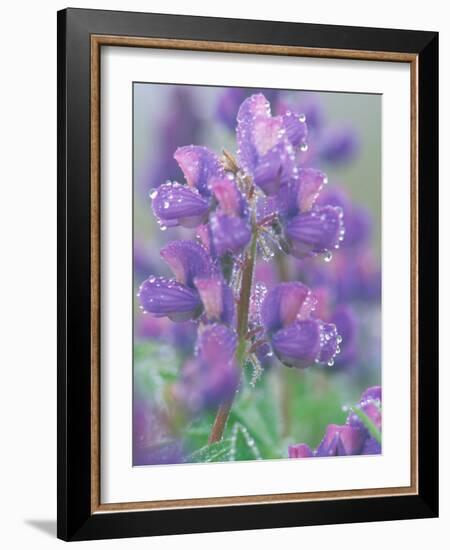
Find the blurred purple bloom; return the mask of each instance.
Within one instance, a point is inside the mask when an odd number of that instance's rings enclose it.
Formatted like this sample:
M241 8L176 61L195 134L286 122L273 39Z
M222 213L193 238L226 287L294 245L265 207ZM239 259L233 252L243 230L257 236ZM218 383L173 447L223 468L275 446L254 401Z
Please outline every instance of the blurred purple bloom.
M315 305L315 301L309 289L301 283L297 282L280 283L268 293L263 303L261 314L262 322L270 339L271 346L275 354L281 362L287 366L299 368L305 368L315 363L325 363L332 365L335 357L339 350L339 343L341 339L336 330L335 325L325 323L318 319L309 316Z
M337 367L345 366L346 367L354 363L358 352L357 348L358 340L358 323L355 311L348 305L345 304L338 306L328 320L336 326L338 332L342 339L342 342L340 346L341 350L335 361Z
M301 444L303 443L299 444L289 445L288 450L288 454L289 458L306 458L313 457L314 455L313 451L311 449L307 444Z
M381 446L378 442L370 433L362 421L356 413L352 411L348 415L345 425L330 424L326 429L325 435L316 449L313 452L308 445L302 443L289 446L288 451L289 458L294 458L338 456L381 454ZM359 402L356 407L365 413L377 429L381 432L381 386L375 386L368 389L363 393Z
M168 110L163 122L157 130L158 141L156 154L151 166L147 169L143 183L143 192L147 197L149 189L159 187L164 181L179 179L179 169L173 157L173 153L177 147L190 142L195 142L201 138L202 130L202 122L198 112L197 102L189 86L173 86L169 91Z
M176 384L175 393L190 411L194 412L215 407L225 399L232 398L237 388L240 377L240 372L234 357L237 345L237 336L235 331L223 325L216 324L207 326L200 333L197 346L198 352L196 357L185 364L182 371L181 380Z
M170 434L169 420L165 412L142 398L137 398L134 403L133 410L133 466L157 464L175 464L184 462L183 444L178 440L173 438Z
M344 213L345 225L345 238L342 244L342 248L354 247L367 244L372 235L373 220L371 214L368 209L358 205L353 202L345 191L341 188L335 186L330 187L321 194L317 202L321 205L330 205L340 207Z
M353 129L346 127L338 127L336 128L328 129L321 143L320 152L319 154L321 159L328 163L337 164L347 163L355 157L359 150L359 141L357 136Z
M363 431L356 427L345 425L340 426L335 424L331 424L327 427L325 435L315 452L315 456L321 457L328 456L347 456L360 454L365 441L365 435Z
M356 407L361 410L379 431L380 433L382 429L382 416L381 405L382 401L381 388L380 386L374 386L369 388L363 393L359 402ZM347 419L347 424L351 426L356 427L363 431L366 437L363 449L361 454L381 454L381 446L377 440L373 437L372 437L360 418L353 412L350 413Z

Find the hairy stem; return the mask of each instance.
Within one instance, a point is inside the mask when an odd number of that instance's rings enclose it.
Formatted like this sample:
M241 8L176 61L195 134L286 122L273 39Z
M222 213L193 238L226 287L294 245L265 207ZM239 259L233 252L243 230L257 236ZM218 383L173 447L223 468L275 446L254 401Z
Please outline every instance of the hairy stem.
M240 367L244 367L246 352L246 337L248 329L248 322L254 267L256 258L257 240L257 229L254 224L252 234L252 238L243 271L241 289L238 308L237 317L238 349L237 347L236 357ZM221 403L219 407L209 436L208 443L211 444L221 440L233 403L233 399L229 399Z

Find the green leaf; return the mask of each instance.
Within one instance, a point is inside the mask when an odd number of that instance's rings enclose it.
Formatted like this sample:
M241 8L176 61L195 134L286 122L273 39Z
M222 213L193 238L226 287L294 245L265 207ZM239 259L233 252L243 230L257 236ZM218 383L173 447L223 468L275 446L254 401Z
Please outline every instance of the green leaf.
M350 410L355 414L356 414L361 421L369 432L372 437L381 445L381 433L373 422L366 414L366 413L359 408L355 407Z
M222 462L229 461L232 445L231 439L225 439L218 442L202 447L194 452L187 458L186 462L191 463L199 463Z
M231 447L230 460L234 461L245 460L258 460L262 458L254 439L249 434L248 430L239 423L235 423L232 430L231 441Z

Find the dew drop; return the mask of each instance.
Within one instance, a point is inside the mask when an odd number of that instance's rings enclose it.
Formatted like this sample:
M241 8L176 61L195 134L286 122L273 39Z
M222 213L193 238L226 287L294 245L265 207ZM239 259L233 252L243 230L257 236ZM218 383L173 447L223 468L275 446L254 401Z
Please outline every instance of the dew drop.
M308 149L308 144L306 143L302 143L300 147L300 149L302 152L306 152Z
M328 263L331 261L333 256L332 257L332 253L331 251L327 251L324 256L324 261Z
M158 190L156 189L152 189L149 194L149 195L152 200L155 199L158 193Z

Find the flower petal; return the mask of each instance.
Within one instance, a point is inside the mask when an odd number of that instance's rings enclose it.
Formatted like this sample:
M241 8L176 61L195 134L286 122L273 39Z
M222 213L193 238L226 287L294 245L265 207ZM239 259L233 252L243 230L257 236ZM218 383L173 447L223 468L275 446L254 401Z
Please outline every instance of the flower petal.
M251 231L247 220L239 217L217 213L211 217L210 222L211 238L215 254L220 257L227 253L236 253L243 249L249 242L251 238Z
M202 196L207 197L210 195L210 184L211 178L223 177L223 169L217 155L205 147L191 145L178 148L175 153L174 156L185 176L188 185L197 189Z
M315 254L327 252L339 247L340 241L344 234L343 217L342 210L338 207L326 206L297 215L285 224L285 232L290 244L290 253L294 256L300 259Z
M289 458L307 458L315 456L311 449L307 444L300 443L300 444L289 445L288 450L288 454Z
M188 408L195 411L216 407L220 402L233 396L239 383L240 372L234 358L237 342L237 337L234 331L222 325L208 325L204 328L199 337L197 346L198 352L197 358L188 362L183 368L181 380L177 386L176 391Z
M341 425L331 424L327 427L325 435L318 447L316 451L316 455L321 457L328 456L341 456L356 455L360 454L364 444L365 438L365 434L357 428L347 425Z
M160 255L169 266L174 274L177 281L189 287L194 288L194 278L199 277L208 277L214 270L211 258L205 248L200 244L193 241L183 240L172 241L161 250Z
M262 321L267 331L271 333L276 331L293 323L297 320L305 319L311 312L315 305L315 299L310 290L307 286L299 282L287 282L276 285L266 296L262 306L261 313Z
M314 320L310 320L298 321L291 325L273 334L271 341L274 352L280 361L287 366L299 368L305 368L311 366L315 362L320 350L320 324Z
M253 177L255 183L267 194L274 194L282 183L287 180L291 173L295 157L292 145L288 140L282 117L272 117L270 111L270 104L262 94L255 94L245 100L240 107L237 119L238 123L237 128L238 154L241 167Z
M286 131L287 137L293 146L296 147L306 143L307 133L307 126L305 121L306 119L305 115L298 114L287 111L282 117L283 126Z
M196 191L188 187L175 182L161 185L158 189L153 191L151 195L153 198L152 206L154 214L158 219L160 225L171 226L175 226L180 225L184 227L190 228L198 226L206 220L209 208L209 202Z
M217 321L229 324L233 322L235 307L233 294L231 288L221 279L216 276L211 278L196 278L194 282L197 288L204 307L205 313L209 321Z
M244 215L246 208L245 201L234 180L234 176L231 174L227 177L213 180L211 185L213 193L219 204L222 213L229 215L240 216Z
M201 302L197 292L173 280L169 280L162 277L156 277L152 276L141 284L138 295L141 307L145 312L157 317L167 316L174 321L183 321L197 317L201 312Z

